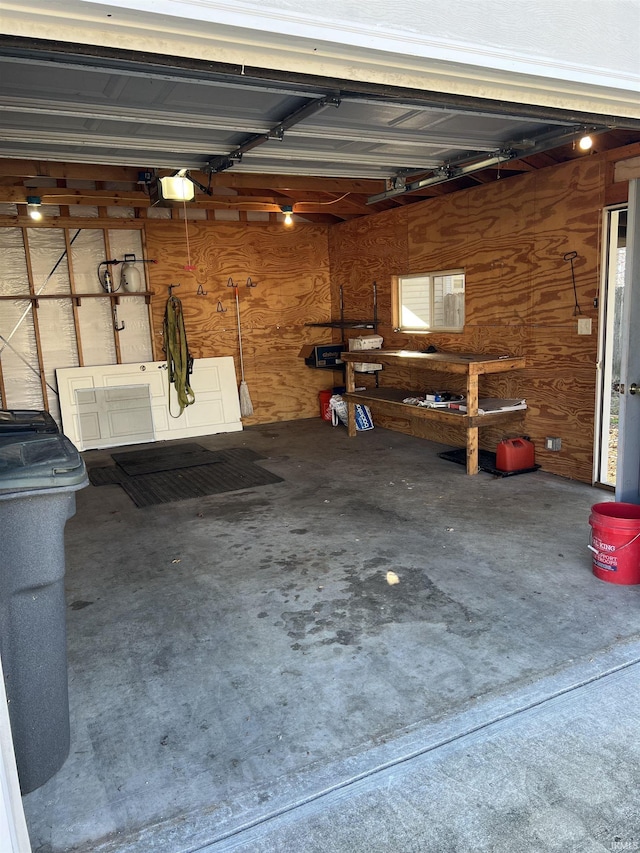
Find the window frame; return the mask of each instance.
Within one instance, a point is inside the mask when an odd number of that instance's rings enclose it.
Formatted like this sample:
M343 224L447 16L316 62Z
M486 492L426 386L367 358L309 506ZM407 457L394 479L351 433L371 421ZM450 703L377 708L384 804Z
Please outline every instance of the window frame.
M402 325L402 285L404 281L415 279L428 279L430 314L433 318L435 303L434 278L441 276L457 276L462 275L464 279L464 288L463 292L466 296L466 272L464 267L444 269L393 276L392 283L393 300L392 300L394 332L400 332L410 334L435 334L439 333L458 334L463 333L466 321L466 300L465 300L463 321L461 326L431 326L419 328Z

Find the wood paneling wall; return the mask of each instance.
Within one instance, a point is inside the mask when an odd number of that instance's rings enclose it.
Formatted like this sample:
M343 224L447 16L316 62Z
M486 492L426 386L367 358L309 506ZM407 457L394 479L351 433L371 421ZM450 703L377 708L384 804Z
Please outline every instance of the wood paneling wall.
M481 430L481 447L494 450L497 441L508 435L528 434L535 443L538 462L551 472L591 483L592 476L598 312L593 303L599 287L601 218L605 197L606 159L596 155L544 170L414 204L409 207L334 226L329 237L333 289L342 284L345 302L355 314L367 313L370 283L374 278L378 284L380 326L385 348L425 349L430 343L443 350L526 356L526 370L481 381L481 394L488 396L525 396L529 407L521 422ZM463 334L404 335L393 331L391 312L392 275L461 267L466 270L466 322ZM427 386L457 389L453 377L383 371L379 383L423 391ZM451 444L463 444L463 438L428 422L407 420L394 423L394 428ZM580 316L593 318L593 334L579 337L570 265L563 256L573 251ZM563 441L561 453L544 450L544 437L559 436Z
M162 359L162 323L170 284L181 284L173 293L182 300L190 352L195 357L234 356L238 381L240 374L236 308L233 288L228 286L229 279L238 284L245 376L254 408L254 416L242 419L245 424L265 423L317 416L319 412L318 391L340 383L342 374L307 367L298 355L304 343L332 341L331 330L309 328L304 323L327 320L331 317L331 303L327 225L299 224L289 230L280 223L189 221L188 231L192 271L184 269L188 259L184 221L148 220L145 224L147 256L159 262L149 267L154 333L155 357ZM206 296L196 294L200 285ZM249 277L256 287L247 287Z

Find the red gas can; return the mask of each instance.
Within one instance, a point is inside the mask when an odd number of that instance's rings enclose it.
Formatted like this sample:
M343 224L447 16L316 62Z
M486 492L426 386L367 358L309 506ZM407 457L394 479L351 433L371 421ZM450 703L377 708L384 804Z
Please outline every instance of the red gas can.
M531 468L535 467L535 451L534 444L526 438L511 438L499 442L497 446L496 461L496 468L501 471L508 472Z

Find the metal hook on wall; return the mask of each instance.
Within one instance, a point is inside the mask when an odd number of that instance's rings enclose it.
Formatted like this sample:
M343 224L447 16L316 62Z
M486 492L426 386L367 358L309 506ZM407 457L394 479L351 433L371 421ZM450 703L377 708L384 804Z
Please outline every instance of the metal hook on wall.
M114 302L113 307L113 327L116 332L119 332L125 329L125 322L119 323L116 304Z
M224 308L222 304L221 300L218 300L217 307L216 309L217 313L226 313L228 309Z
M203 286L202 284L199 284L196 293L196 295L201 296L205 296L209 293L206 291L204 291Z
M257 287L257 283L253 282L250 276L247 279L246 285L248 288L252 288Z
M169 296L170 298L172 295L172 290L181 286L178 282L178 284L173 284L168 286Z
M574 267L574 259L578 257L578 253L575 251L571 251L564 254L563 260L570 262L571 268L571 272L574 296L574 310L573 312L574 316L582 313L578 299Z
M230 277L228 278L227 287L235 287L237 286L233 281L232 277Z

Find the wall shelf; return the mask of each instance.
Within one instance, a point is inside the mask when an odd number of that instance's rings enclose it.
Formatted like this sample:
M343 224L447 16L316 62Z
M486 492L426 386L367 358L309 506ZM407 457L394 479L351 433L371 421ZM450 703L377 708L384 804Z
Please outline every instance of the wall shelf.
M150 304L153 293L149 291L131 292L123 291L121 292L87 293L64 293L48 294L0 295L0 300L5 301L11 300L18 301L31 301L37 308L39 301L44 300L67 299L72 300L75 305L80 305L82 299L110 299L114 304L119 305L122 297L144 298L146 304Z
M377 309L377 284L374 280L372 284L373 296L373 319L357 320L349 320L344 318L344 305L343 286L339 287L340 316L340 320L330 320L323 322L304 323L308 327L320 327L342 329L377 329L378 324Z

